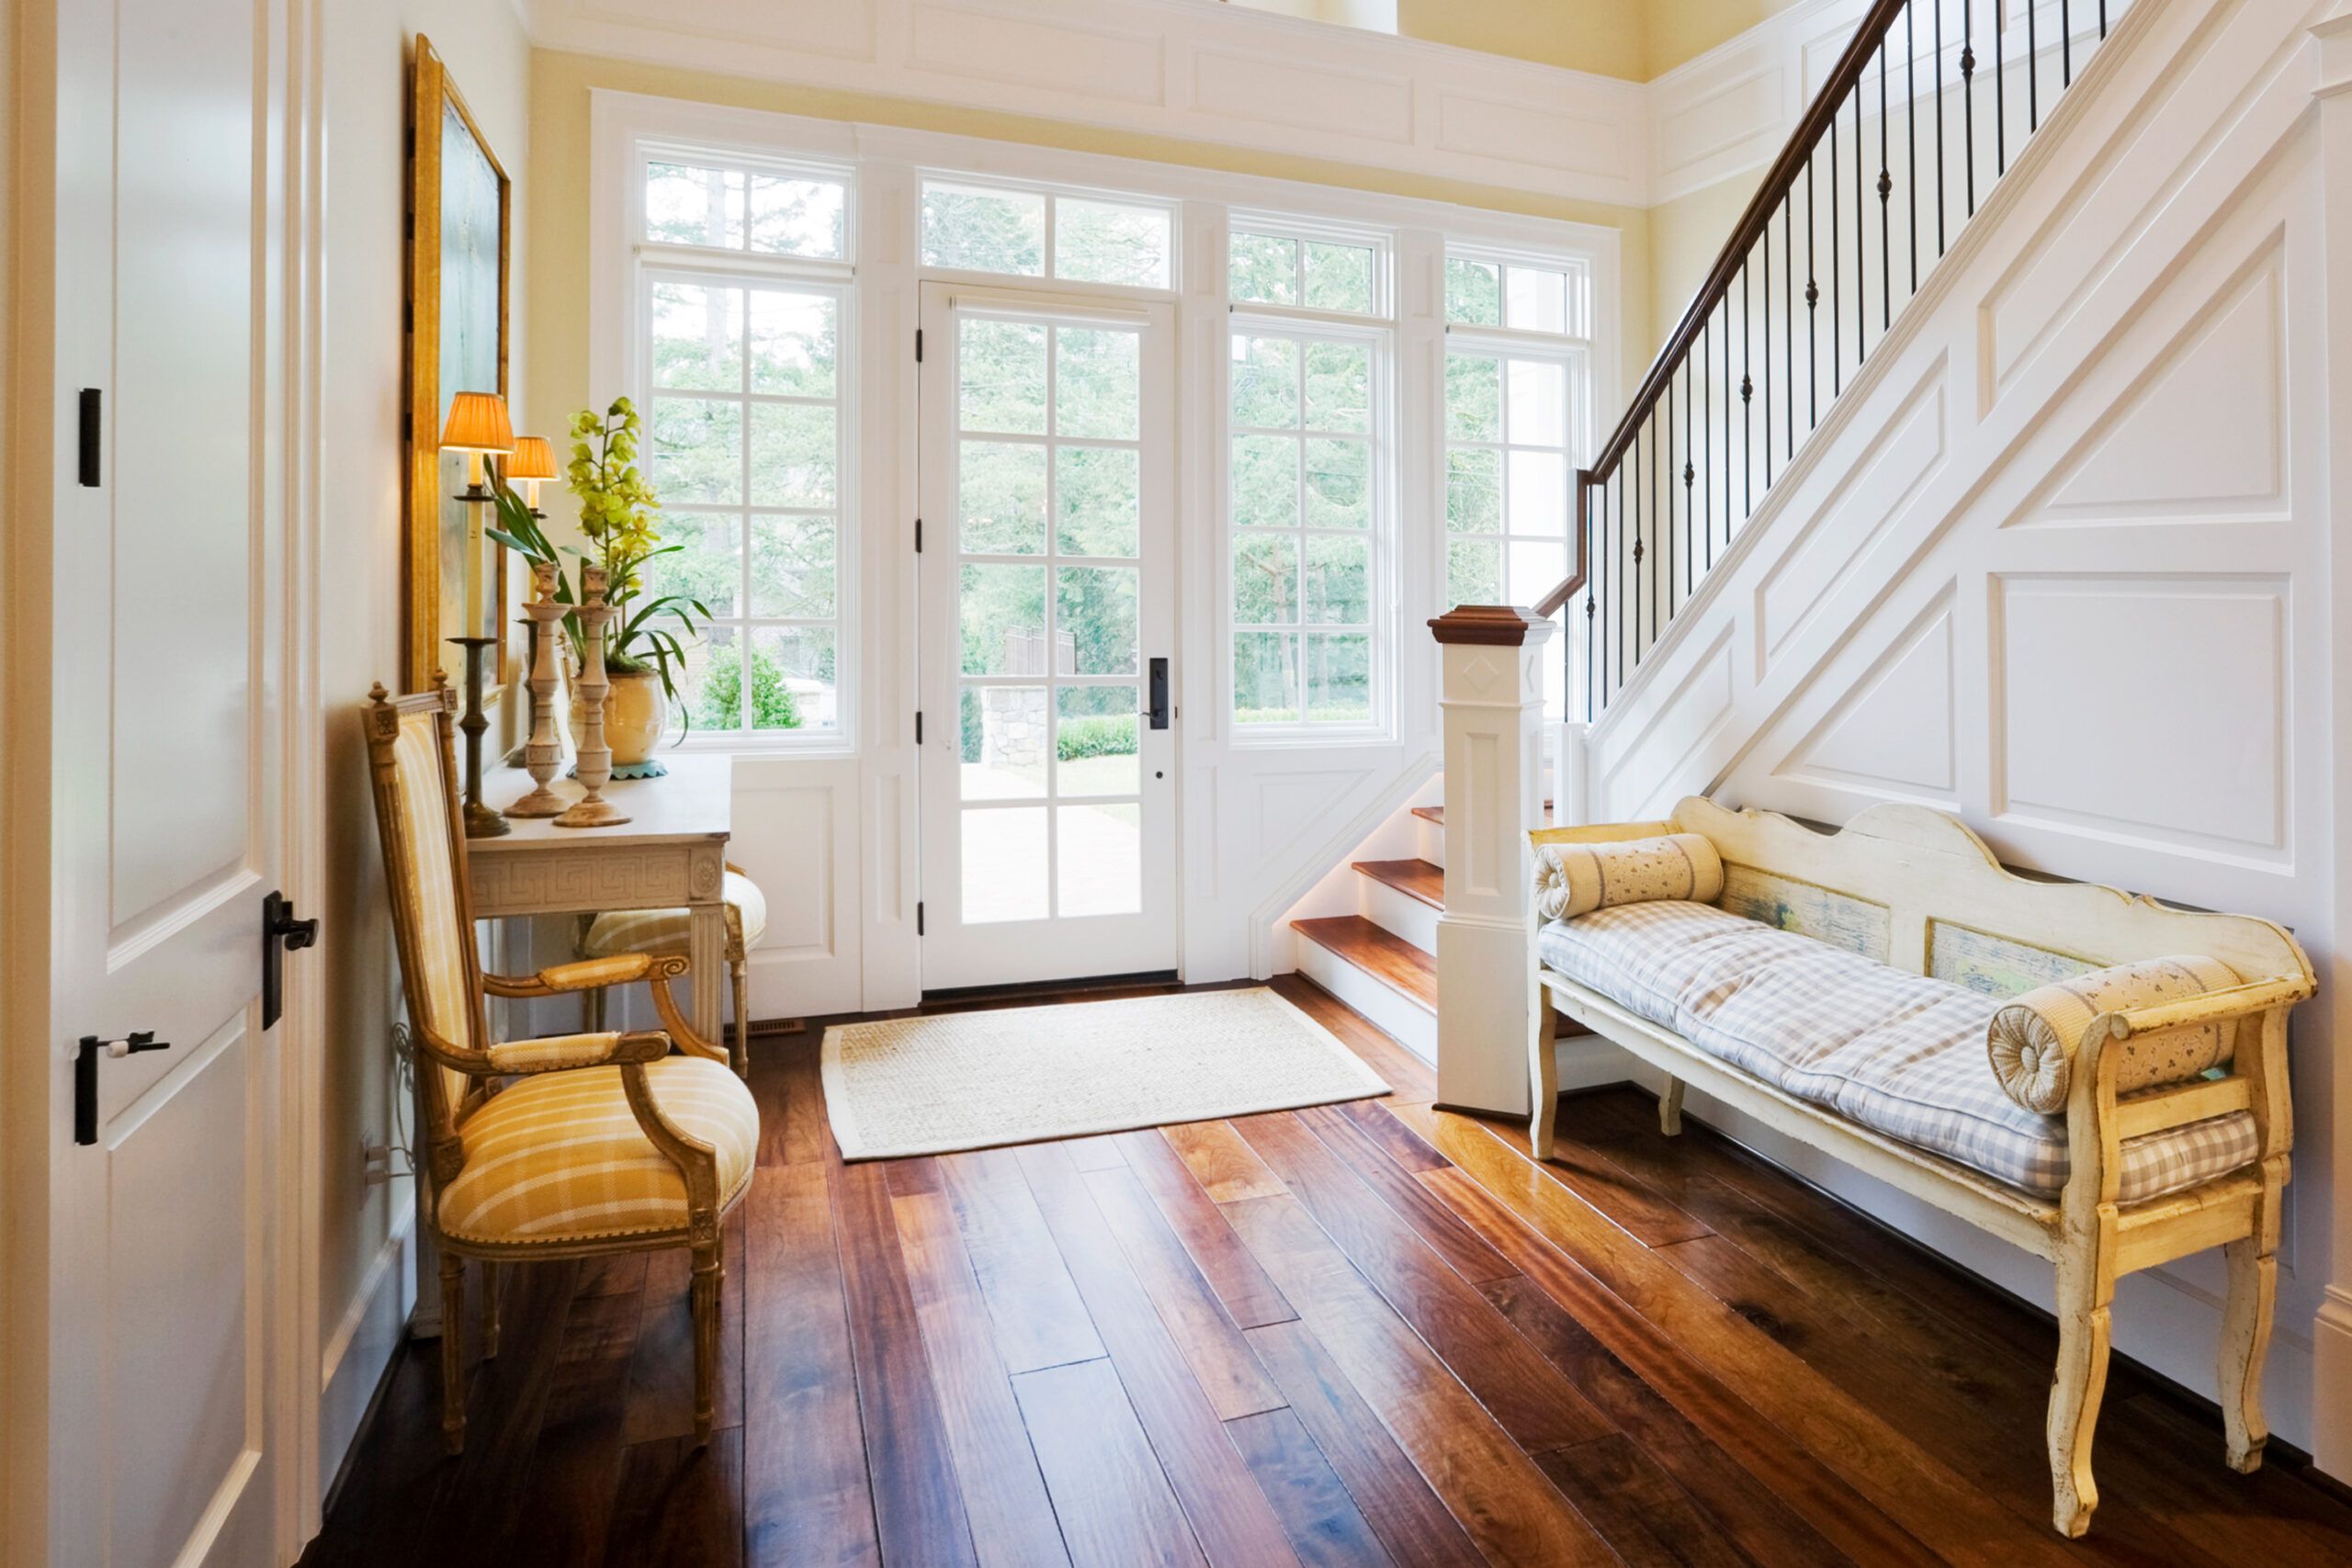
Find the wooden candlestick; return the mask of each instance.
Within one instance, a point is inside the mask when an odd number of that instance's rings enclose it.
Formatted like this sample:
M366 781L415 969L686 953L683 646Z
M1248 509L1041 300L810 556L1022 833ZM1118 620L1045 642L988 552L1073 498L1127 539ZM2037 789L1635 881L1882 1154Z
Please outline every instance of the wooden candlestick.
M582 570L582 603L577 609L585 657L579 685L582 701L583 734L579 738L575 773L585 790L582 798L553 820L556 826L583 828L622 824L631 818L601 797L600 792L611 776L611 750L604 733L604 704L609 685L605 666L604 631L616 611L605 601L606 573L600 566L583 565Z
M482 705L485 663L490 650L498 645L498 637L465 637L447 639L465 649L467 662L467 706L458 727L465 737L465 801L462 817L466 838L503 836L512 831L510 825L499 812L484 804L481 798L481 739L489 725Z
M526 749L526 765L537 786L507 808L508 817L537 818L558 816L566 809L566 801L549 787L560 766L561 747L555 718L555 697L559 682L555 653L559 624L566 609L555 597L556 564L550 561L535 561L532 566L534 596L526 608L532 626L533 663L527 682L533 700L533 723Z

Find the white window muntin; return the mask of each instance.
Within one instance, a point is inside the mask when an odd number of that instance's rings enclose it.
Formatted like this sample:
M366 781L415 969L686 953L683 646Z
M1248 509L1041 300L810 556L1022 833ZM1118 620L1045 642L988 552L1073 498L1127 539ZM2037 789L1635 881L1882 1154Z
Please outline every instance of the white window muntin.
M1293 305L1234 298L1228 278L1227 296L1231 310L1278 319L1359 323L1369 321L1392 321L1396 313L1395 243L1393 231L1359 225L1321 222L1288 215L1275 215L1236 209L1227 218L1227 265L1233 234L1244 233L1300 242L1296 260L1299 304ZM1363 248L1371 251L1371 310L1362 312L1318 309L1305 304L1306 244L1312 243Z
M1517 267L1564 275L1566 294L1563 330L1554 331L1510 325L1507 307L1501 325L1453 321L1451 311L1451 267L1442 270L1438 313L1449 334L1476 333L1552 342L1568 341L1589 345L1595 334L1595 290L1591 261L1584 255L1498 247L1473 243L1449 243L1444 253L1447 264L1456 261L1502 268Z

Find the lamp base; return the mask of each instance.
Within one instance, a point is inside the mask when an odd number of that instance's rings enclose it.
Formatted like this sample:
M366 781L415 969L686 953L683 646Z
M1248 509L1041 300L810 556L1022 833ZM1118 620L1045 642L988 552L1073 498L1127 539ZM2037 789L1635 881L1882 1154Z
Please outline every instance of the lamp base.
M568 828L588 828L627 824L632 818L607 800L596 798L579 801L554 819L554 825Z
M504 815L511 818L534 818L556 817L567 809L569 804L564 797L544 784L529 792L506 808Z

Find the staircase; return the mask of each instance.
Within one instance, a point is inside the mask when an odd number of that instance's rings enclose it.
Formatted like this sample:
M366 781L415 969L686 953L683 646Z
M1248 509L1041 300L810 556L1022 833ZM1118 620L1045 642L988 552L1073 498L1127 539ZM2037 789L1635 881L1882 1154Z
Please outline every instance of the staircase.
M1411 807L1406 815L1417 851L1410 858L1357 859L1350 863L1356 913L1297 917L1288 922L1296 941L1297 971L1340 998L1433 1066L1436 1062L1438 987L1436 957L1439 919L1445 908L1445 809L1442 803Z

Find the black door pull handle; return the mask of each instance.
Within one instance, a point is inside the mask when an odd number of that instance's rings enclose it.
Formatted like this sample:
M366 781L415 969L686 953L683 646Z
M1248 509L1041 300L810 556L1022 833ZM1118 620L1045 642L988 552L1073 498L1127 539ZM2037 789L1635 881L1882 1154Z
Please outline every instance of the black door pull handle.
M291 904L279 891L271 891L264 898L263 946L262 1027L266 1030L273 1026L283 1013L283 956L286 952L311 948L316 944L321 925L317 918L298 918Z
M157 1041L153 1031L133 1032L121 1038L105 1039L93 1035L80 1037L74 1066L74 1142L85 1146L97 1142L97 1064L101 1054L116 1058L141 1052L170 1049L170 1042Z

